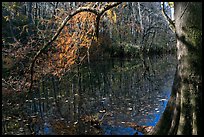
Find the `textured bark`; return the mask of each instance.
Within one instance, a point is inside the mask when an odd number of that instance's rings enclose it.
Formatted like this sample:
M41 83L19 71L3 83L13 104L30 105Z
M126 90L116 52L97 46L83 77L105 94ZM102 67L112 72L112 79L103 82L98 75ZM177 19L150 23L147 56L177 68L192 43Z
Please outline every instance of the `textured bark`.
M184 2L175 2L175 24L177 40L177 52L178 64L172 91L172 94L162 117L153 130L148 134L161 134L163 135L168 134L197 135L201 135L201 129L202 119L201 112L202 106L201 102L202 98L202 41L202 4L197 2L190 2L192 3Z
M202 71L201 67L202 51L202 4L194 2L188 3L181 2L175 4L175 17L176 21L175 23L177 39L177 47L178 51L177 54L179 62L178 69L178 74L181 78L181 90L180 88L181 96L181 101L180 105L181 109L178 129L177 134L196 134L200 133L200 129L201 127L199 123L202 120L198 120L202 117L201 114L201 101Z

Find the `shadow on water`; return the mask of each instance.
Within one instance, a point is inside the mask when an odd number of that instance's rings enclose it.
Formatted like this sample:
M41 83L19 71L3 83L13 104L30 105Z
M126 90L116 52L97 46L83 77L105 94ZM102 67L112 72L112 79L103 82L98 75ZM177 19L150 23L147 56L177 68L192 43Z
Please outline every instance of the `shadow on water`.
M115 59L107 60L103 60L80 66L81 67L69 72L60 80L55 77L45 77L37 83L37 87L31 98L26 100L24 96L9 97L3 94L2 109L2 130L3 134L32 134L30 133L41 135L81 134L104 135L132 135L136 133L140 135L144 133L137 131L135 127L136 125L145 126L155 126L164 110L170 95L176 67L176 59L169 55L168 56L160 57L157 56L145 59L148 65L148 69L144 68L143 64L139 59L123 60Z

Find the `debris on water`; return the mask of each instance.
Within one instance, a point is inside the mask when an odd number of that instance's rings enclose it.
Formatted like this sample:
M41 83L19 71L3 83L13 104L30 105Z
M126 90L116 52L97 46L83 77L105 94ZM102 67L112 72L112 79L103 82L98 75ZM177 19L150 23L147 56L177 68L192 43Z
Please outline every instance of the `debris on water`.
M167 99L161 99L158 101L167 101Z
M30 103L34 102L32 101L34 100L29 100Z
M53 97L49 97L48 99L53 99Z
M159 108L155 108L155 111L159 110L157 109Z
M99 113L105 113L107 111L104 109L102 110L100 110Z
M104 97L103 96L102 100L106 100L108 98Z
M21 121L23 119L19 118L18 117L18 121Z
M24 132L24 130L22 127L20 128L19 129L20 132Z
M126 101L130 101L131 99L130 98L126 98Z
M32 116L31 117L31 118L35 118L38 117L34 115Z
M159 119L160 114L163 110L164 105L161 105L168 101L161 90L161 93L153 92L146 93L147 89L153 90L153 86L149 87L148 81L143 81L133 84L134 83L133 79L140 78L140 75L134 72L122 75L118 81L118 74L113 78L114 74L104 73L96 79L92 79L100 82L99 84L91 83L91 76L90 81L86 81L87 75L81 75L80 80L80 84L74 80L63 83L57 83L57 88L59 88L59 92L53 92L52 85L48 80L43 84L47 87L41 87L47 89L38 94L37 92L30 97L32 98L20 98L17 100L8 101L10 97L4 99L6 100L2 103L3 111L2 123L3 121L5 125L5 132L9 132L4 134L30 134L34 130L37 135L43 135L52 134L56 135L65 134L89 134L122 135L126 134L131 135L142 135L141 131L149 132L152 128L144 125L156 125L155 119ZM7 103L14 106L7 106ZM144 82L148 85L143 86ZM10 125L7 129L6 124ZM135 76L129 79L129 76ZM157 78L156 74L153 78ZM44 100L42 101L34 101L36 100ZM18 108L17 102L20 104ZM101 134L97 132L101 130ZM161 95L157 97L158 94L162 94ZM28 128L24 125L30 126ZM158 85L164 85L159 83Z
M29 126L31 124L26 123L25 126Z
M132 111L132 108L128 107L130 108L127 108L127 110Z
M8 102L7 105L11 105L12 104Z

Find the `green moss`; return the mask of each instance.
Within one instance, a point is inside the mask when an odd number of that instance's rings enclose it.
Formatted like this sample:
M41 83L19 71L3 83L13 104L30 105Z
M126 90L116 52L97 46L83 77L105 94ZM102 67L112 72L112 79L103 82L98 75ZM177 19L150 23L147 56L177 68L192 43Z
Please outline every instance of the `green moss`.
M186 29L188 30L186 34L187 35L186 40L189 44L189 46L187 46L189 54L188 52L188 56L187 59L189 63L190 67L189 68L192 73L200 73L202 68L202 62L201 64L202 60L202 31L193 27L194 28L190 28L190 27Z
M193 27L191 28L189 27L188 29L187 36L189 40L192 44L194 46L199 46L201 44L202 38L202 31L198 29Z
M186 33L189 40L192 44L194 46L199 46L197 45L201 44L202 38L202 4L200 3L193 3L195 4L191 4L191 6L189 8L189 16L186 21ZM200 17L200 18L198 17L199 15Z

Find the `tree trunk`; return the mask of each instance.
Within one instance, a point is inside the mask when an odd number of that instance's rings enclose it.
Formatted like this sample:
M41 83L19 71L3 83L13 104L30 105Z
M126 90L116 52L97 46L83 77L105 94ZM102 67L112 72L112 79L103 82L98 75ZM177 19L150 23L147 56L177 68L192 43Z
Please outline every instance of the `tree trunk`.
M178 64L174 82L171 96L166 108L160 120L155 127L149 134L173 134L192 135L197 135L201 134L201 129L202 117L201 113L202 93L202 63L201 65L202 59L202 3L194 2L187 3L185 2L175 2L175 24L177 40L177 54Z
M28 2L28 34L31 35L32 33L32 26L31 28L32 24L32 2Z
M28 20L29 24L32 24L32 2L28 2Z
M142 32L144 28L144 26L143 28L142 18L140 6L140 2L138 2L138 8L140 21L140 25Z

